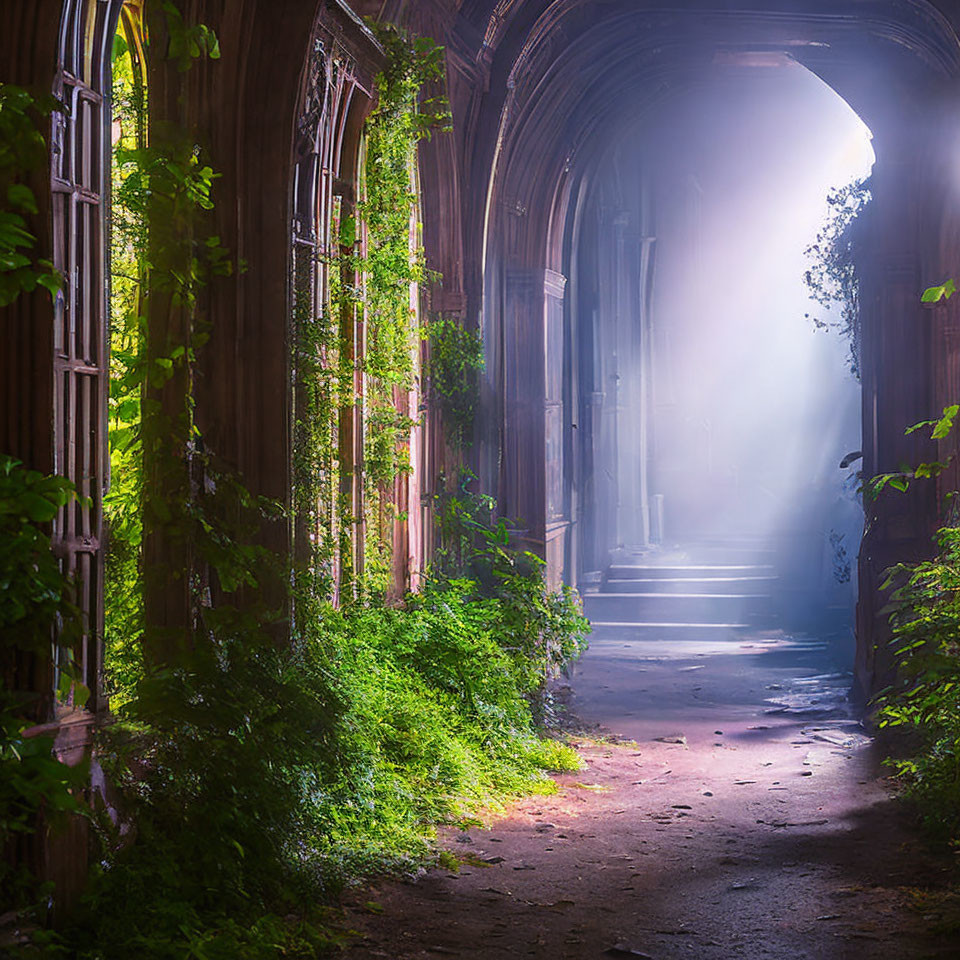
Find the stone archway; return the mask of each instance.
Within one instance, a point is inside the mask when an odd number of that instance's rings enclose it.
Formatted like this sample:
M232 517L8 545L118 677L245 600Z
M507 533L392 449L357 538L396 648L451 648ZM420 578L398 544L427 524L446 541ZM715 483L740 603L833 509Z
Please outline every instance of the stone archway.
M510 48L497 49L491 60L490 94L482 100L477 125L490 165L475 164L475 189L484 189L483 245L468 262L466 289L482 275L482 310L475 295L488 349L489 436L480 458L481 476L506 513L523 518L528 545L547 559L554 579L575 570L575 509L563 493L567 463L557 481L557 408L562 407L549 357L553 326L562 299L577 199L614 127L639 116L670 92L690 83L719 53L730 59L756 54L792 57L822 78L852 106L874 133L876 153L868 260L862 267L864 470L869 474L931 457L922 440L903 436L903 427L939 408L958 392L951 309L931 319L918 306L919 291L951 268L953 245L941 244L952 186L947 161L953 120L943 100L960 72L960 57L953 27L933 5L880 3L848 9L720 11L711 4L688 4L681 10L638 10L632 5L568 2L540 7L511 5ZM937 497L932 485L877 506L865 538L860 567L858 685L862 693L878 687L888 666L875 647L885 628L878 591L884 569L893 561L923 555L938 517Z

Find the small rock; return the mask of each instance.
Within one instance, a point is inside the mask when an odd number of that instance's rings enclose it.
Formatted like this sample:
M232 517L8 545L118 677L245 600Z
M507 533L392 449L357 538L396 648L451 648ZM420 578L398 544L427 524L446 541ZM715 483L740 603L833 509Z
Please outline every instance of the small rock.
M654 960L649 954L623 945L615 945L605 950L604 954L608 956L617 957L629 957L642 958L642 960Z
M679 744L686 745L687 741L686 736L680 733L675 734L670 734L653 738L656 741L671 744Z
M716 730L714 731L715 735L724 735L722 730Z
M488 858L484 858L483 862L490 864L496 864L504 862L505 858L501 856L493 856Z

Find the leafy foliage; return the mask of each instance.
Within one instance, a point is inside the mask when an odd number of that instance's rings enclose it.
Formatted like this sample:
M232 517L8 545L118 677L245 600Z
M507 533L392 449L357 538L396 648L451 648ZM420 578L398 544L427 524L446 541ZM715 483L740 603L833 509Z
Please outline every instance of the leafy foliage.
M32 292L39 286L45 288L53 297L59 291L63 280L49 259L37 258L31 252L36 243L36 238L29 228L27 217L38 213L36 197L28 185L20 181L32 171L44 167L47 162L47 148L39 123L60 106L52 96L35 97L23 88L0 82L0 307L9 305L23 292Z
M471 443L478 393L477 375L484 367L483 343L481 337L452 318L436 317L427 324L426 333L430 348L427 370L431 396L439 401L450 442L458 448Z
M136 152L145 146L147 118L143 65L137 62L122 33L118 32L113 45L113 113L112 190L110 248L111 275L109 312L110 368L108 407L108 438L110 461L110 486L104 498L105 544L104 625L105 681L116 706L133 688L142 668L143 608L143 582L141 564L143 525L143 458L141 423L146 359L144 345L146 326L143 305L147 276L147 236L146 211L150 184Z
M939 461L922 462L912 466L903 463L899 470L876 475L864 483L864 493L866 502L873 502L887 486L900 492L907 492L912 481L918 479L931 479L940 476L948 467L956 454L950 453L945 460ZM932 425L931 440L945 440L952 432L955 420L960 410L960 405L952 404L943 408L942 416L936 419L924 420L910 426L904 431L907 435Z
M317 316L310 279L315 268L302 244L295 252L292 361L294 388L294 527L303 557L298 570L298 595L314 590L318 596L362 599L384 595L390 585L390 554L394 519L393 484L397 477L410 470L408 440L415 421L406 407L417 376L417 286L427 277L415 217L417 201L416 143L447 122L444 97L422 97L423 86L443 79L443 51L429 39L413 37L398 28L370 23L387 51L386 69L376 78L377 104L366 125L359 200L355 207L335 201L332 229L336 253L323 257L324 301ZM341 424L359 406L363 411L362 501L359 506L341 487ZM351 535L363 530L362 561L358 570ZM356 318L362 321L365 336L359 345L348 336ZM310 604L300 596L300 610Z
M917 801L924 821L940 835L960 841L960 527L944 527L938 533L938 553L933 559L912 565L900 564L890 570L885 587L893 587L890 606L894 653L898 669L898 683L881 697L880 724L913 730L919 738L909 758L892 761L906 785L907 795Z
M410 469L407 441L414 422L400 400L414 384L418 338L414 305L417 287L428 277L415 216L417 207L416 148L420 140L448 126L449 116L444 95L423 96L424 88L442 82L445 66L442 48L428 38L413 36L393 25L371 24L387 53L387 66L376 78L378 101L365 129L365 157L357 219L345 218L342 246L357 232L350 266L361 283L348 293L366 320L366 342L363 356L364 398L367 414L364 442L366 552L363 593L382 594L388 586L392 523L395 513L389 490L394 478Z
M489 496L472 492L468 486L477 478L468 470L461 471L456 491L438 494L436 515L440 538L433 574L441 583L468 577L477 598L492 601L498 612L491 620L500 644L514 656L523 677L521 689L534 707L537 720L543 722L550 705L545 681L583 653L590 624L581 614L577 592L566 585L552 591L545 581L543 560L531 552L514 548L510 540L517 523L496 515L496 502Z
M942 284L931 286L924 291L921 297L921 302L930 304L934 304L938 302L942 299L948 300L956 291L956 285L954 279L948 279Z
M954 520L937 532L937 550L933 558L913 564L897 564L889 570L883 588L891 590L888 609L893 636L891 642L897 672L895 683L878 696L880 726L904 729L914 734L906 757L888 760L896 769L908 797L915 801L923 820L932 831L960 845L960 527L956 523L954 509ZM945 460L919 464L873 478L864 488L873 499L887 486L905 492L913 480L939 477L956 455L951 452ZM946 405L939 418L921 421L907 428L906 434L932 427L929 439L943 442L952 436L960 405ZM925 291L921 299L932 304L947 299L956 291L953 279ZM955 502L956 493L947 495L947 502Z
M831 212L815 240L804 252L811 262L811 266L804 274L804 281L813 300L828 309L839 307L839 320L829 320L806 314L818 329L834 328L850 341L849 361L851 372L860 377L860 357L859 280L856 261L856 223L871 197L868 179L862 179L829 191L827 202Z
M5 545L0 557L0 623L5 645L35 652L43 652L50 644L50 625L58 618L72 620L73 610L69 603L69 587L51 550L49 536L44 530L61 508L76 500L75 490L65 478L23 469L21 462L4 455L0 460L0 540Z
M47 527L58 511L77 499L72 485L63 478L24 469L20 462L8 456L0 456L0 670L5 678L13 675L23 654L35 656L42 667L50 664L53 622L58 621L63 625L59 639L65 645L59 654L62 700L71 696L81 704L87 691L77 683L75 670L71 669L69 642L73 638L77 612L71 602L71 586L51 551ZM48 824L56 826L66 813L79 811L75 791L84 785L85 767L69 767L52 756L53 739L30 731L42 716L39 708L49 699L44 690L10 689L5 685L0 692L0 848L5 848L19 836L35 833L42 812ZM40 894L37 883L22 869L15 869L5 857L0 863L0 899L13 907L33 906Z
M186 72L192 65L193 61L204 57L215 60L220 58L219 41L214 31L203 23L187 24L176 4L168 0L164 0L162 7L166 17L166 23L169 36L168 58L177 61L179 72Z

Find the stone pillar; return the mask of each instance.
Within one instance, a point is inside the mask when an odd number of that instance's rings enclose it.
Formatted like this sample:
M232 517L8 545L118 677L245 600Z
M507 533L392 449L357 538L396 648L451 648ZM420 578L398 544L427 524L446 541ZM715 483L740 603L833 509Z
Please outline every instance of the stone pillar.
M544 275L542 269L508 269L505 273L502 305L501 364L501 383L503 402L503 415L501 428L499 497L502 511L520 522L528 548L543 556L545 548L545 529L544 412L545 382Z
M867 478L936 457L935 445L921 431L906 436L905 427L935 414L931 325L919 299L927 279L924 267L925 235L930 223L923 215L930 185L923 180L924 164L911 145L920 141L899 132L896 137L877 141L877 158L872 181L873 198L859 227L861 234L861 358L863 418L863 475ZM881 612L887 598L881 590L885 570L895 563L912 561L931 554L937 512L935 484L918 482L905 495L888 488L874 504L866 504L865 531L860 551L855 691L864 698L889 682L891 667L887 615Z

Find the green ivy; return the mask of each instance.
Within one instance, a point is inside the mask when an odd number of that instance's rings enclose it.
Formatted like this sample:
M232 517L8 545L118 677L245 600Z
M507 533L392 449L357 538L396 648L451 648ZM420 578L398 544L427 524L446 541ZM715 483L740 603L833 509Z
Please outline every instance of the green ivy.
M426 326L426 335L430 346L427 370L431 398L435 398L441 411L449 440L457 448L471 444L479 390L478 375L484 366L484 351L481 337L452 318L433 318Z
M413 386L417 371L415 359L420 338L410 293L428 278L415 215L417 210L416 149L419 141L448 126L450 117L444 96L422 96L423 88L442 83L445 65L443 49L428 38L415 37L394 26L372 24L387 56L387 67L376 77L377 104L366 125L364 162L358 217L365 231L355 246L351 267L363 278L360 288L352 292L358 308L362 310L367 330L363 366L365 376L364 489L366 534L364 591L382 595L390 584L391 530L396 511L390 499L390 486L399 474L410 471L408 441L414 419L398 411L398 399ZM356 228L349 220L345 225L347 235Z
M884 587L892 590L889 609L893 631L892 647L897 669L897 684L880 695L880 726L912 729L917 737L909 756L891 761L926 824L940 836L960 843L960 527L942 527L937 536L938 551L933 559L910 565L900 563L890 570Z
M39 212L34 192L22 180L32 172L45 167L48 161L46 143L39 124L61 106L52 96L35 97L23 88L0 82L0 307L9 305L23 292L32 292L39 286L44 288L54 297L64 282L50 260L33 256L36 238L30 229L26 218Z
M112 198L110 224L110 258L108 439L110 460L110 485L103 502L105 528L104 643L106 692L117 706L130 694L143 667L143 581L141 567L143 492L143 459L141 423L145 368L143 301L147 276L146 223L145 216L149 183L137 152L146 146L147 110L142 64L136 62L132 48L121 31L116 34L113 47L113 122L116 132L112 153Z
M57 657L59 697L82 705L87 694L72 663L71 644L78 637L79 615L72 602L72 585L62 572L51 549L49 525L59 511L78 500L73 486L63 478L25 469L20 462L8 456L0 456L0 663L3 677L14 677L25 653L36 660L41 678L49 674L53 623L60 623ZM49 735L30 735L31 728L46 718L51 690L11 689L5 685L0 692L0 848L7 849L18 837L36 833L42 813L49 826L58 827L66 814L79 812L78 792L85 784L86 766L69 767L52 756L53 740ZM0 900L12 908L37 908L42 889L24 868L14 868L5 857L0 863Z

